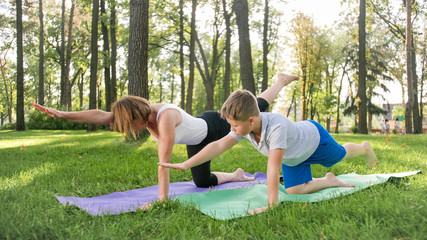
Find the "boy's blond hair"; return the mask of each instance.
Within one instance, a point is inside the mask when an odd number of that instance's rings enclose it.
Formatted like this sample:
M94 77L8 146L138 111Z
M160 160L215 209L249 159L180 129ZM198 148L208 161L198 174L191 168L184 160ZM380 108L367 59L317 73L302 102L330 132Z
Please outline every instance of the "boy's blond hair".
M256 97L249 91L245 90L236 90L229 96L223 105L221 111L221 117L227 119L239 121L247 121L250 117L254 116L255 117L259 116L260 112L258 106Z
M112 124L112 129L126 135L126 137L130 137L130 133L136 140L137 134L135 127L134 129L133 121L138 119L146 123L148 122L148 117L151 111L150 103L145 99L141 97L135 96L126 96L113 103L111 107L111 111L113 115Z

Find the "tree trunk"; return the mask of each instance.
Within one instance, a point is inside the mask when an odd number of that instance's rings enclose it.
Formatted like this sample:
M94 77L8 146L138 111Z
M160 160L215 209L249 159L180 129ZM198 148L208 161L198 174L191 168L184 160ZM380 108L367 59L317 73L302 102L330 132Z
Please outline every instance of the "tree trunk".
M184 0L180 0L179 3L180 28L179 33L179 52L180 68L181 88L181 96L180 107L185 110L185 91L186 87L185 85L186 83L184 73L185 68L184 67L185 62L184 61L184 15L183 11L184 5Z
M248 15L249 13L248 8L248 4L247 0L235 0L233 6L236 16L236 22L238 27L239 41L239 47L240 69L240 76L242 83L242 87L255 94L255 81L253 73L253 69L251 53L251 47L249 29L249 22Z
M82 109L83 109L83 94L84 90L83 92L84 80L84 72L82 72L78 78L79 79L77 85L78 85L79 93L79 108Z
M128 59L129 69L129 84L128 91L129 95L139 96L144 98L149 99L148 82L148 52L149 12L149 0L130 0L130 19L129 42L129 55Z
M9 124L10 123L12 122L12 104L13 102L11 98L13 97L11 96L13 95L9 95L9 88L6 79L5 71L5 67L7 64L7 55L8 49L5 53L3 58L0 57L0 64L2 75L3 80L5 89L7 105L8 115ZM8 97L10 96L10 98ZM12 93L12 90L11 91Z
M359 123L358 125L359 129L359 133L364 134L368 134L367 123L367 108L366 85L366 79L367 75L366 64L366 32L365 28L366 16L366 4L365 0L360 0L360 4L359 27L359 79L358 94L360 102L359 105L359 112L358 110L359 118Z
M226 30L225 49L225 66L223 83L224 91L224 99L227 99L230 94L231 71L231 19L232 13L228 13L226 7L226 1L222 0L224 12L224 17Z
M406 2L407 19L406 20L406 64L408 95L408 101L405 108L405 123L406 133L411 134L413 133L412 128L412 115L414 100L413 72L412 69L413 62L412 61L412 30L411 17L412 5L412 1L408 0Z
M39 0L39 20L40 24L39 41L39 74L38 95L38 102L40 105L44 105L44 35L43 6L43 1Z
M192 4L191 23L191 29L190 44L189 73L189 79L187 93L186 112L190 114L191 116L192 112L192 106L194 82L195 55L196 33L196 18L197 0L192 0Z
M98 28L99 6L99 0L93 0L92 18L91 41L91 47L90 78L90 82L89 105L89 109L96 109L97 103L97 80L98 74L97 76L98 58ZM88 124L88 131L95 131L97 127L95 124Z
M344 66L343 68L343 72L341 77L340 82L338 89L337 103L336 116L336 122L335 133L339 133L340 114L340 100L342 88L342 85L344 76L346 73L345 69L347 65L348 61L346 61Z
M420 101L419 103L420 115L421 133L423 133L423 122L422 122L424 114L423 111L423 101L424 91L423 93L424 85L425 76L426 56L427 58L426 51L426 45L424 45L423 48L422 52L422 56L421 67L422 65L420 84L421 82L420 91Z
M418 101L418 80L416 68L416 51L414 45L413 39L411 36L412 44L411 51L412 65L411 65L413 84L413 108L412 113L413 111L413 117L414 133L417 134L422 134L422 116L420 116L420 113ZM411 31L411 35L413 35L412 30Z
M301 92L302 92L302 113L302 120L307 120L308 116L308 100L306 95L307 87L307 80L308 82L307 75L307 70L306 63L304 63L304 64L302 67L302 88Z
M70 111L72 106L71 107L72 102L71 93L72 87L70 83L70 78L69 73L70 75L72 48L73 36L72 34L75 5L75 0L73 0L70 12L70 17L68 27L68 39L65 62L65 79L64 83L66 84L66 94L65 94L67 106L67 107Z
M175 80L175 75L172 71L172 76L170 80L171 80L171 89L170 87L171 92L170 103L173 103L174 99L175 87L175 83L174 78Z
M68 104L67 103L67 86L66 79L65 54L65 0L62 0L61 15L61 44L59 50L61 72L61 74L60 79L61 77L60 86L61 90L60 97L60 104L63 108L67 108Z
M268 87L268 78L269 80L268 71L268 57L269 49L268 36L269 16L269 0L265 0L265 8L264 19L263 38L263 71L262 88L262 92L266 90Z
M292 107L295 101L295 106L296 104L296 98L295 100L296 96L296 88L295 88L292 95L291 103L289 107L287 112L286 117L289 118L290 113L292 109Z
M103 58L104 70L105 92L105 102L106 108L105 106L106 111L110 111L111 107L111 88L110 67L110 57L109 38L108 29L106 23L106 21L102 20L101 23L101 27L103 38ZM105 4L105 0L101 0L101 16L106 15Z
M17 93L16 116L16 131L25 131L24 100L24 77L23 54L23 33L22 10L22 0L16 0L16 17L17 39Z
M117 26L116 21L117 20L116 13L116 1L114 0L110 0L111 10L110 30L111 40L111 78L110 82L111 94L111 103L115 102L117 99L117 85L116 87L117 79L116 69L117 55L117 45L116 30Z

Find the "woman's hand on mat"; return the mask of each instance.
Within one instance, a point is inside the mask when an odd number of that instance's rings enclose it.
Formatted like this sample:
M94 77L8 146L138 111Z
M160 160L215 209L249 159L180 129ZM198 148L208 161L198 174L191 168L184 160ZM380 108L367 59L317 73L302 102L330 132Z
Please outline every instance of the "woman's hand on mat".
M138 210L145 211L147 211L151 209L156 202L148 202L138 208ZM164 207L166 206L163 202L162 206Z
M30 103L34 106L34 107L40 111L45 113L51 116L51 117L58 118L64 118L63 114L61 112L54 109L49 108L45 107L33 102Z
M269 209L268 207L263 207L261 208L256 208L252 210L248 211L248 213L252 215L257 214L258 214L265 211Z
M158 165L163 167L175 169L179 171L186 171L188 168L184 165L186 164L180 163L175 164L167 163L158 163Z

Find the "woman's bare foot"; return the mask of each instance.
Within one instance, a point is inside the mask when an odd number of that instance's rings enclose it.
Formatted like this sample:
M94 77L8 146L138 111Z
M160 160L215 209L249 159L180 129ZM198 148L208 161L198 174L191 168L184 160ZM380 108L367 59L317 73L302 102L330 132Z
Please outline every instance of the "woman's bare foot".
M367 162L367 163L371 168L375 166L377 163L377 158L375 153L369 143L370 142L364 141L362 144L362 145L366 152L365 154L365 158Z
M223 183L230 182L235 182L252 181L256 178L254 177L247 177L245 174L244 170L240 168L238 168L235 172L231 173L217 172L212 172L212 174L216 175L216 176L218 180L218 185Z
M279 81L281 82L283 86L285 86L296 80L298 80L300 77L296 75L290 75L282 73L279 73L277 77L277 81L279 82Z
M247 177L245 174L244 170L240 168L239 168L233 173L234 177L234 181L237 182L248 181L252 181L256 178L254 177Z
M346 183L340 180L332 173L328 172L325 176L325 178L331 185L331 187L355 187L355 185L353 184Z

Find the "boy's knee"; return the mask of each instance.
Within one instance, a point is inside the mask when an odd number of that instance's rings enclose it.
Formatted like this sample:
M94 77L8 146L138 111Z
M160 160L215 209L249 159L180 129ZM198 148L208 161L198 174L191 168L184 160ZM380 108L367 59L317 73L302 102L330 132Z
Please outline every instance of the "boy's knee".
M300 192L298 188L294 187L290 187L290 188L285 189L286 193L289 194L300 194Z

